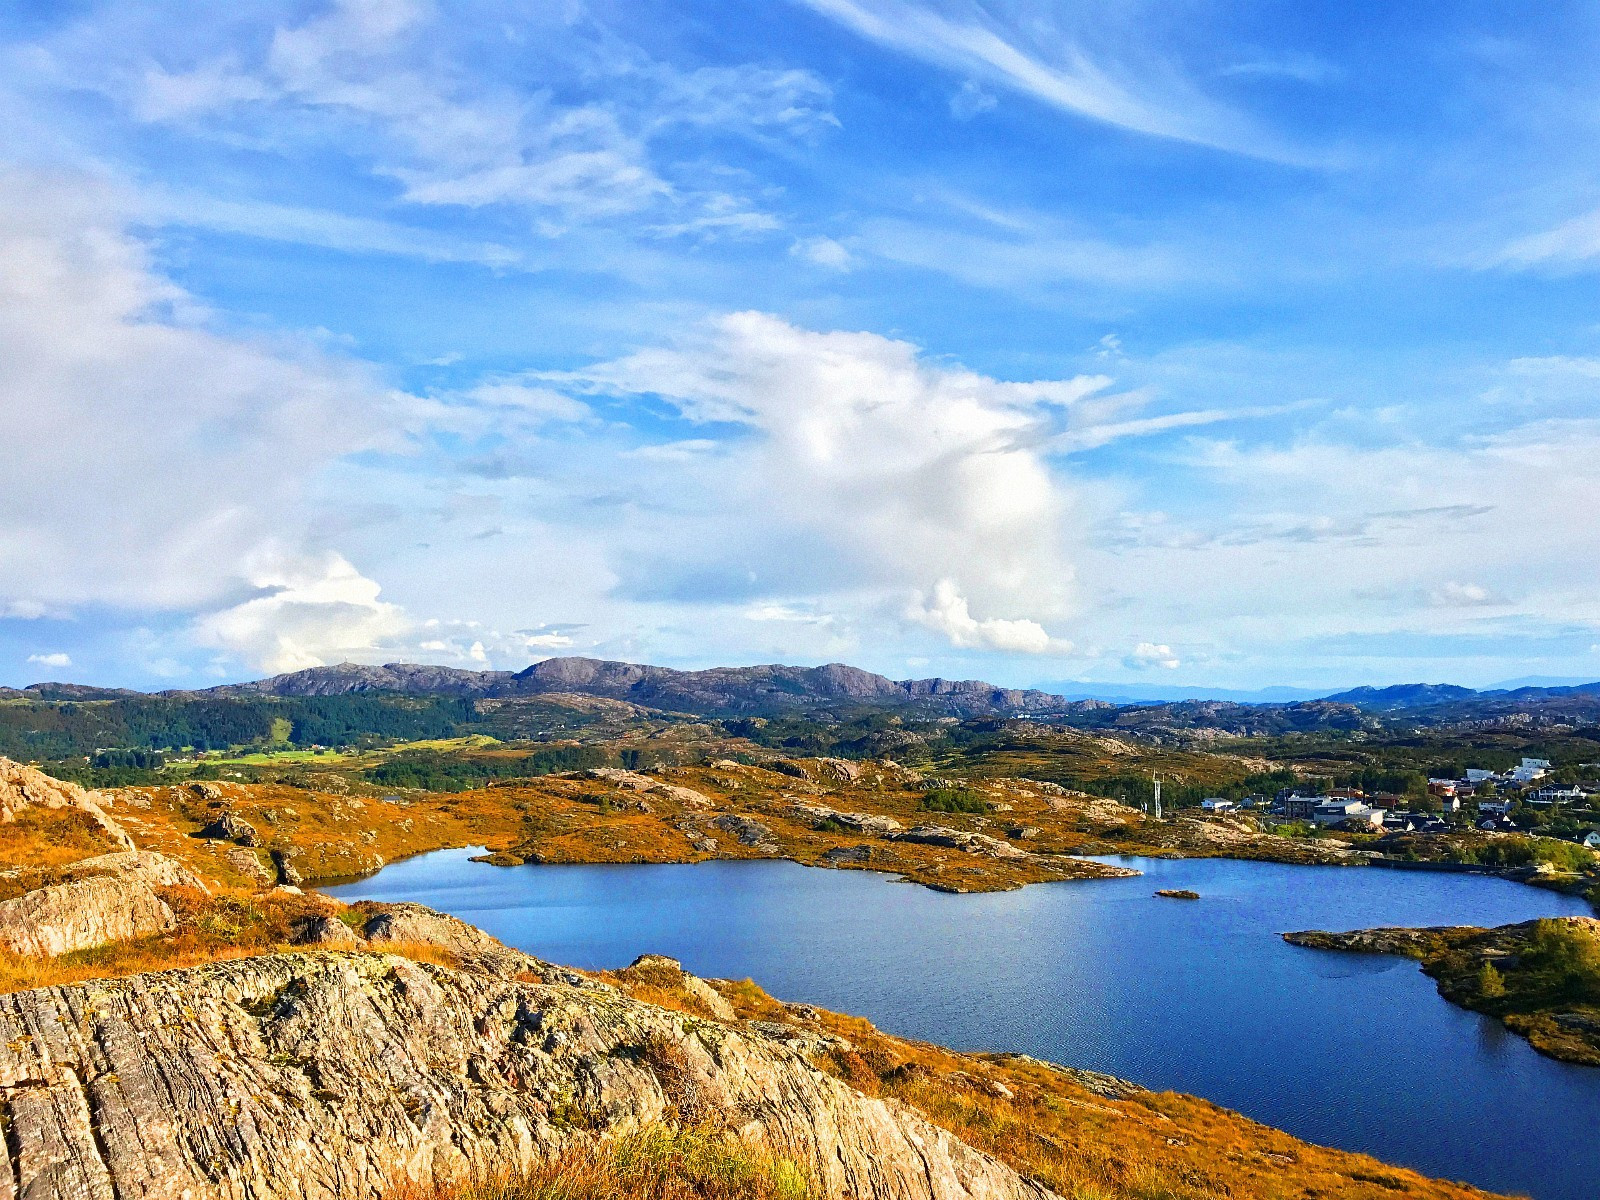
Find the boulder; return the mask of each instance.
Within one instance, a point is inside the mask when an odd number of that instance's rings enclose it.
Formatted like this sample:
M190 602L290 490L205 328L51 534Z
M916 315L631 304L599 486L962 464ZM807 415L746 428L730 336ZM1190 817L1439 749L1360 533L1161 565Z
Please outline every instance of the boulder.
M751 818L732 814L725 814L717 818L711 823L724 832L729 834L742 844L756 849L774 851L778 848L773 831L766 825Z
M302 924L295 937L296 944L320 946L330 948L358 948L368 945L351 927L334 915L326 914L310 918Z
M225 811L199 832L199 836L203 838L235 842L246 847L255 847L261 845L261 839L255 827L232 811Z
M279 884L297 888L304 883L304 877L293 864L292 859L299 851L275 848L270 851L270 857L276 871Z
M377 946L387 943L433 944L459 955L506 951L504 945L485 932L457 918L443 914L419 904L407 902L392 904L368 919L363 932L367 940Z
M124 851L80 860L63 869L62 874L69 881L97 875L109 875L140 882L152 887L182 887L208 892L204 882L192 871L172 858L152 851Z
M862 770L859 764L848 760L836 758L818 758L817 763L818 776L823 779L841 783L854 783L860 779Z
M50 957L107 944L167 932L176 927L177 919L166 903L159 898L149 884L137 878L99 875L42 888L0 903L0 947L16 954Z
M800 803L795 805L794 813L817 829L831 823L840 825L854 832L880 836L903 829L901 823L893 818L879 815L835 810L826 806Z
M231 847L224 851L224 856L232 868L247 879L259 884L269 884L275 881L275 874L264 865L255 851L244 847Z

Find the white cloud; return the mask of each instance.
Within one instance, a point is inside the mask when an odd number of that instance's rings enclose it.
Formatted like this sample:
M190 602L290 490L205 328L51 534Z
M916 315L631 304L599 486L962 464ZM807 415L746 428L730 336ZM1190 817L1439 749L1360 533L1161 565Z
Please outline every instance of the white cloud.
M308 342L237 337L212 329L203 308L151 268L144 245L124 234L109 196L81 177L0 173L0 398L9 472L31 486L8 489L0 532L0 607L22 615L98 603L127 608L184 610L220 601L240 586L240 563L271 538L294 538L309 520L301 504L309 481L344 454L395 444L393 395L363 365L329 355Z
M1073 644L1053 637L1036 620L992 618L979 620L971 616L967 600L960 595L952 581L943 579L936 586L931 598L920 598L906 613L911 620L940 634L957 648L1033 654L1070 653Z
M1131 654L1123 659L1123 665L1132 670L1145 670L1150 668L1175 669L1181 666L1181 661L1168 645L1148 642L1140 642L1135 647Z
M0 620L38 620L53 615L49 606L32 599L16 599L14 600L0 600Z
M723 449L658 480L637 480L636 505L659 492L665 509L659 524L629 510L636 542L623 553L624 591L732 596L783 602L796 595L833 597L822 603L905 612L918 595L914 624L966 645L1024 647L1033 653L1057 647L1039 624L1071 612L1071 491L1047 466L1040 449L1106 381L1100 377L1013 383L926 361L912 345L868 333L810 332L763 313L725 316L671 343L573 373L546 376L549 383L591 393L657 396L695 424L733 425L744 433L723 439Z
M1495 603L1496 599L1489 589L1480 584L1448 581L1429 591L1428 598L1430 603L1439 607L1470 607L1487 605Z
M1495 265L1523 268L1546 264L1571 267L1600 258L1600 208L1572 218L1552 228L1516 239L1506 245L1494 259Z
M955 94L950 97L949 105L952 116L959 120L969 120L982 113L994 109L998 103L996 98L971 80L966 80Z
M63 668L72 666L72 660L68 654L61 652L34 654L28 656L27 661L31 663L54 668Z
M195 632L198 643L226 651L263 670L276 673L365 657L395 643L413 627L399 607L379 599L379 587L336 553L314 558L267 552L248 567L250 584L262 594L199 620ZM443 643L433 642L433 649L444 649Z
M978 81L1009 88L1046 104L1131 131L1200 144L1262 158L1306 164L1314 158L1283 143L1245 118L1203 95L1169 63L1141 53L1130 35L1125 49L1144 61L1126 64L1096 58L1074 21L1086 26L1103 41L1117 23L1117 14L1084 6L1060 8L1025 4L1003 17L967 0L800 0L862 36Z
M815 264L839 271L848 271L854 264L850 251L840 243L828 237L815 237L794 242L790 248L791 255L804 258Z
M492 70L494 43L460 36L459 18L435 5L407 0L334 0L304 19L276 27L267 45L252 56L236 49L180 67L143 69L127 100L137 118L281 150L333 141L379 176L397 181L413 204L470 208L504 205L532 209L542 232L658 210L657 235L746 236L776 228L777 218L700 181L704 171L655 152L653 142L699 129L753 139L804 138L836 123L828 86L810 71L743 64L682 69L657 61L596 24L537 9L519 15L523 55L503 72ZM231 217L223 204L207 204L216 217L387 249L398 240L379 224L248 208ZM79 51L108 91L122 87L104 67L127 53L121 46L90 46ZM500 255L501 248L460 245L419 230L417 241L441 257ZM568 99L598 79L605 81L595 101ZM163 62L183 57L163 44Z

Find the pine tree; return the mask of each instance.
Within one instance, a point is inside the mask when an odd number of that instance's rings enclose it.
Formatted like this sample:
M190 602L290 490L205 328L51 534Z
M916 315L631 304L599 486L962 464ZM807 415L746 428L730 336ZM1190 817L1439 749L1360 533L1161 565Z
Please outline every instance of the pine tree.
M1506 992L1503 976L1491 962L1485 961L1480 968L1477 977L1477 989L1480 995L1485 998L1498 998L1504 996Z

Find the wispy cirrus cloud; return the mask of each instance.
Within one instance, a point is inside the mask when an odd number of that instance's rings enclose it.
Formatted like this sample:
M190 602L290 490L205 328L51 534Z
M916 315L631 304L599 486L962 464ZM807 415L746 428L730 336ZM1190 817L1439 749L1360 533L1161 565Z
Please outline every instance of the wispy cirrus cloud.
M984 83L1024 94L1044 104L1130 131L1293 165L1328 165L1330 156L1297 147L1244 115L1205 95L1168 59L1141 48L1130 48L1129 63L1095 52L1079 26L1099 22L1109 27L1118 24L1111 13L1088 6L1081 12L1064 14L1041 6L992 4L971 0L797 0L865 38Z

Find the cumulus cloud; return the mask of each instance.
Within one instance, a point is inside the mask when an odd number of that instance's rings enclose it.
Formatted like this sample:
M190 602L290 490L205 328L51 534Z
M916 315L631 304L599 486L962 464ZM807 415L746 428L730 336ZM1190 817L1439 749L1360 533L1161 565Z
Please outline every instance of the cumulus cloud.
M907 612L910 619L942 635L955 647L1031 654L1070 653L1073 644L1053 637L1036 621L1025 619L988 618L980 621L971 615L967 600L960 595L952 581L943 579L936 586L931 598L918 600Z
M257 548L307 519L300 504L307 481L342 455L392 443L393 396L364 366L326 354L309 343L233 336L212 328L206 311L151 267L146 248L123 231L110 197L82 178L0 173L0 397L9 476L27 485L7 488L0 532L0 608L19 616L95 603L150 609L197 608L220 602L241 585L240 565Z
M402 609L379 599L379 586L337 554L306 557L269 551L248 566L249 582L260 594L201 619L195 629L199 643L221 649L269 672L293 671L337 661L368 657L374 651L393 644L412 627Z
M924 359L914 345L868 333L807 331L764 313L726 315L671 343L576 372L546 377L551 384L591 394L658 397L693 425L732 427L720 452L681 467L670 479L671 520L649 530L653 545L636 547L632 587L781 601L794 595L832 595L838 602L885 604L959 645L1049 650L1057 645L1041 624L1071 612L1072 491L1045 461L1048 439L1073 420L1076 407L1107 383L1101 377L1009 383Z
M36 654L29 655L27 659L29 663L55 668L71 667L72 663L70 656L62 652L54 652L50 653Z
M1148 642L1139 642L1131 653L1122 660L1125 667L1134 670L1144 670L1153 668L1176 669L1181 665L1181 661L1168 645Z

